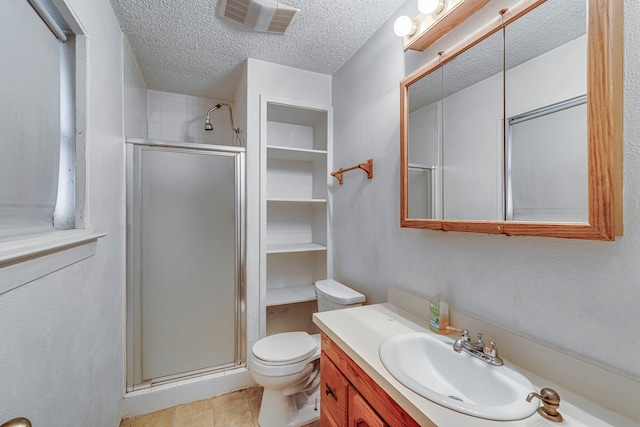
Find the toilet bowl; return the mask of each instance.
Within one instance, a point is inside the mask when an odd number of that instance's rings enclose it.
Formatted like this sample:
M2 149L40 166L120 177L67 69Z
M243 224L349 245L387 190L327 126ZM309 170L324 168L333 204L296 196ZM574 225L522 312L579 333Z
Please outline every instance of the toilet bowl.
M320 413L320 377L319 373L320 343L320 335L310 335L305 331L274 334L261 339L254 344L249 359L249 367L256 382L264 388L258 421L261 427L299 427L317 421ZM365 296L332 279L316 281L316 289L319 311L326 311L362 305Z

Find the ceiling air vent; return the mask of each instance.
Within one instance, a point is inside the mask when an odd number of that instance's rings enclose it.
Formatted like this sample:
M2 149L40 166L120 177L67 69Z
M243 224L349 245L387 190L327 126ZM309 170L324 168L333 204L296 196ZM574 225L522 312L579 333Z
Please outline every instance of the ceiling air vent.
M220 7L220 14L224 17L234 21L241 24L245 23L249 10L251 4L251 0L222 0Z
M272 0L220 0L218 13L223 17L240 24L246 29L251 31L266 32L281 34L285 33L299 11L297 8Z

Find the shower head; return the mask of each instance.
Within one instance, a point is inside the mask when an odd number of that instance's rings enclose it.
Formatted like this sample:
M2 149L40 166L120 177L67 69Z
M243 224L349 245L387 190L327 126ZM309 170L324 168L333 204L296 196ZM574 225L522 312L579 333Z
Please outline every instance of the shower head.
M208 111L206 117L205 124L205 128L204 126L205 131L209 131L213 130L213 126L210 120L210 114L215 110L220 108L224 106L229 108L229 112L231 125L232 130L238 135L241 129L234 127L233 118L232 106L226 102L222 102L217 104Z
M218 104L217 104L207 112L207 114L205 122L205 128L204 126L205 131L211 131L214 129L213 126L210 121L210 116L211 112L221 107L223 105L220 103ZM231 108L230 105L229 108Z

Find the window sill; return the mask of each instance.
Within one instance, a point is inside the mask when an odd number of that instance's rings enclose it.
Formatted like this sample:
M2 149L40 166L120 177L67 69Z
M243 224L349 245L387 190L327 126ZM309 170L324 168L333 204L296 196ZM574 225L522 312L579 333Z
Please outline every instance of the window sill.
M105 233L96 233L91 230L78 229L74 230L54 232L39 236L4 242L0 242L0 295L42 277L92 256L95 254L98 239L106 235Z

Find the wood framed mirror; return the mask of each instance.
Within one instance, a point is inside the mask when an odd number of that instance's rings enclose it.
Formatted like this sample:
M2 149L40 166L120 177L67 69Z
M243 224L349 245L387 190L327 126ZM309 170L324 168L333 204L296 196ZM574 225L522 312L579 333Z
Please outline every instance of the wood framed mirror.
M615 0L524 0L501 12L497 17L405 78L400 84L401 227L513 235L609 240L622 235L622 40L622 2Z

